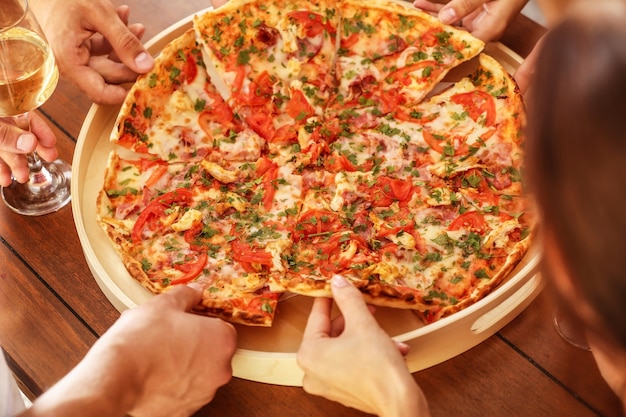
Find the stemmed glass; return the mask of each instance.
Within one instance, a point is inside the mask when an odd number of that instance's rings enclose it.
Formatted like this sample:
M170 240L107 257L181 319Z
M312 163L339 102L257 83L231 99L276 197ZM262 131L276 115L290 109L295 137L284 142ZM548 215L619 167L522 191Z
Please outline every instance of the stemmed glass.
M58 69L51 49L34 15L30 9L27 0L4 0L0 12L0 117L13 117L16 125L25 130L30 130L28 113L43 105L55 90L58 80ZM41 215L53 212L66 205L70 200L71 165L60 160L49 163L40 159L36 151L27 155L29 170L29 181L21 184L14 180L10 186L2 188L2 196L7 206L18 213L26 215Z
M586 331L583 323L566 310L557 305L553 318L553 324L556 330L562 338L570 344L580 349L589 351L591 350L586 337Z

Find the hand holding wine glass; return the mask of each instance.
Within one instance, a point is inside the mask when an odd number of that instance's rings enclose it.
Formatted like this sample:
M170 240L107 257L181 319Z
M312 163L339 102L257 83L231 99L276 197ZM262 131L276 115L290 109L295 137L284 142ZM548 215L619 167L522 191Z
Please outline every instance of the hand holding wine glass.
M0 11L0 117L12 117L14 126L27 132L31 130L29 112L41 106L52 94L58 81L58 70L52 53L43 33L29 7L28 0L9 0ZM28 182L22 183L14 180L10 186L2 188L2 196L8 207L21 214L32 215L46 214L58 210L70 201L70 187L71 167L65 162L58 160L48 163L40 159L36 151L27 154L29 173Z

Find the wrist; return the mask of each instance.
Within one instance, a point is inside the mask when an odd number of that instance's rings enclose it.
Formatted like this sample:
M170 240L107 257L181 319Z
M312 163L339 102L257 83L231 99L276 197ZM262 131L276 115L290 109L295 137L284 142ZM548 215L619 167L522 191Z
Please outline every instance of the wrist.
M57 416L70 417L83 417L87 414L91 417L121 417L126 416L128 411L132 409L140 395L132 361L124 360L122 351L110 345L103 348L96 344L79 364L68 374L33 403L32 407L19 417Z
M385 401L381 404L379 416L382 417L430 417L430 413L425 396L420 388L414 380L411 374L407 373L399 376L401 381L391 382L386 386L394 392L388 392L385 397Z

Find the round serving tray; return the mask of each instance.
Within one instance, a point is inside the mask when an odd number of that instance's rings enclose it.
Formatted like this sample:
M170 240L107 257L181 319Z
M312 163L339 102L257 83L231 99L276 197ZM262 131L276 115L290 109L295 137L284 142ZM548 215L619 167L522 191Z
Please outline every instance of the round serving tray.
M440 363L464 352L490 337L523 311L541 291L543 284L538 271L540 248L535 243L516 268L496 290L472 306L430 325L424 325L412 311L377 307L376 318L391 337L412 346L406 361L411 373ZM134 307L150 299L153 295L131 278L105 234L96 222L96 197L102 186L107 157L115 145L110 143L109 136L120 107L93 105L83 124L73 157L72 206L78 234L89 267L103 293L119 311ZM280 302L272 329L238 326L238 347L232 363L234 376L260 382L294 386L301 386L302 373L296 362L296 355L312 303L310 297L296 296ZM192 15L160 33L145 45L155 56L168 43L192 27ZM523 59L500 43L487 44L485 52L497 59L509 72L514 71ZM451 72L445 81L452 82L470 72L475 62L469 62Z

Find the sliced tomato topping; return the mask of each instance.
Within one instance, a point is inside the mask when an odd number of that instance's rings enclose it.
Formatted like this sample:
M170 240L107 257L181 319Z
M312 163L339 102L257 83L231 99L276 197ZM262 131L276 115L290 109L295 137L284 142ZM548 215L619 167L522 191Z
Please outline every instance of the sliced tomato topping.
M266 316L268 315L272 315L274 311L275 305L275 300L267 297L262 296L258 296L251 299L248 303L246 307L245 311L250 312L255 312Z
M253 295L248 297L238 297L230 299L233 305L248 312L256 312L256 313L264 316L273 315L276 304L281 294L272 292L266 288L262 288Z
M460 215L451 222L448 227L448 230L455 231L462 229L467 229L471 231L483 234L487 228L487 224L482 214L476 211L469 211Z
M165 208L159 204L154 204L146 207L141 213L136 221L131 234L131 239L133 243L137 244L141 242L142 238L142 234L144 229L148 223L150 221L154 218L160 218L164 214ZM151 224L150 229L152 229L155 227Z
M336 153L334 153L326 158L324 162L324 167L330 172L336 173L339 172L354 172L358 170L349 160L345 155Z
M204 225L201 220L191 225L193 226L184 232L184 240L188 243L191 250L199 252L205 251L210 244L211 241L209 236L203 234Z
M477 122L480 116L484 115L485 119L485 126L494 126L496 119L496 107L495 98L490 94L481 90L475 90L470 92L464 93L456 94L451 97L451 100L455 103L463 106L473 120Z
M423 45L428 47L432 47L438 44L440 38L437 36L443 32L439 29L431 29L423 34L419 39L419 43L423 44Z
M415 223L412 219L407 221L394 222L397 223L388 227L381 227L376 236L381 238L383 237L394 236L401 232L405 232L413 235L415 228Z
M146 187L150 187L154 185L162 177L168 172L168 165L165 163L158 163L157 167L154 170L146 181L145 184Z
M464 192L470 200L471 199L474 204L478 203L480 207L495 206L499 205L499 196L493 192L489 189L479 192L471 188L465 188Z
M274 137L275 133L275 128L273 122L273 118L260 108L251 108L249 114L245 118L245 120L250 127L265 140L270 141Z
M339 120L335 118L330 119L332 120L326 120L320 125L316 127L311 136L312 140L318 143L323 142L327 144L333 143L339 136L344 129L341 125Z
M153 202L157 202L164 205L170 205L174 203L182 203L191 201L193 196L193 192L189 189L185 188L179 188L172 191L163 194L157 197Z
M392 254L395 255L400 247L397 244L393 243L388 243L384 245L379 249L379 253L381 254L382 260L385 260L388 256Z
M264 207L267 212L271 210L276 192L276 187L275 182L278 177L278 168L272 169L265 173L263 180L263 184L264 192L262 202Z
M426 129L423 129L422 132L423 137L426 143L435 151L443 154L443 146L445 137L436 136Z
M235 73L231 87L231 91L233 96L237 97L241 93L246 76L246 68L244 65L240 65L237 61L237 54L230 54L225 60L225 69L226 71ZM218 51L218 56L222 55Z
M410 198L412 193L413 187L412 182L408 179L397 179L385 176L382 176L377 179L377 185L381 187L383 192L389 197L400 201L404 201Z
M406 103L405 97L399 93L397 89L388 89L380 92L379 96L381 103L381 107L380 109L383 114L387 114L397 109L402 105Z
M349 51L352 46L353 46L358 42L359 38L359 34L357 33L352 33L351 35L346 38L342 38L341 41L341 49L348 51Z
M320 35L325 31L332 35L336 33L335 29L330 24L326 23L324 19L320 14L304 10L299 11L293 11L288 13L288 17L295 19L298 23L304 27L306 36L309 37L314 37Z
M183 76L187 84L191 84L194 81L198 74L197 65L195 58L192 54L188 53L186 57L186 60L182 70Z
M241 90L237 98L240 103L247 106L264 106L272 100L274 81L267 71L264 71L255 78L249 85L247 94L243 94Z
M201 273L208 261L208 256L206 252L197 254L197 256L187 259L186 259L184 263L174 265L174 268L184 273L181 277L171 281L171 285L183 284L188 282L192 280L197 277Z
M273 266L273 259L272 254L261 248L254 247L247 243L239 240L234 240L230 242L232 251L231 256L235 261L268 266Z
M257 161L255 171L257 178L259 178L269 171L278 169L278 165L274 162L265 156L261 156Z
M397 82L403 85L410 85L413 79L418 78L425 79L438 77L441 72L441 69L435 60L425 60L414 64L410 64L391 73L387 78L387 80L393 83ZM418 75L414 73L420 71L422 72Z
M263 197L262 202L265 209L269 211L271 209L276 191L276 187L275 182L278 177L279 166L264 155L257 160L255 172L258 179L262 177L261 186L263 189Z
M303 238L314 237L337 232L346 229L337 214L331 211L313 209L305 212L301 215L295 227L294 234L294 239L297 241Z
M301 90L292 88L291 91L291 97L286 106L285 111L288 115L297 121L305 120L315 114L313 107L309 103L304 94Z
M216 123L220 125L224 131L230 128L234 117L232 109L223 99L219 94L212 93L208 93L212 103L207 110L201 112L198 119L200 126L209 137L213 137L213 129L210 123Z
M160 218L164 216L166 208L175 203L185 203L191 201L193 195L190 189L180 188L159 196L146 206L140 214L133 227L131 234L131 239L133 243L140 243L142 239L142 234L145 227L148 226L150 230L154 230L157 225Z
M372 207L386 207L397 201L402 203L406 203L411 199L413 192L413 185L410 179L397 179L385 176L381 176L376 179L376 183L370 187L365 184L358 187L363 192L370 191Z
M286 145L298 143L298 132L296 126L288 124L280 127L276 130L274 136L271 138L270 142L275 144Z

